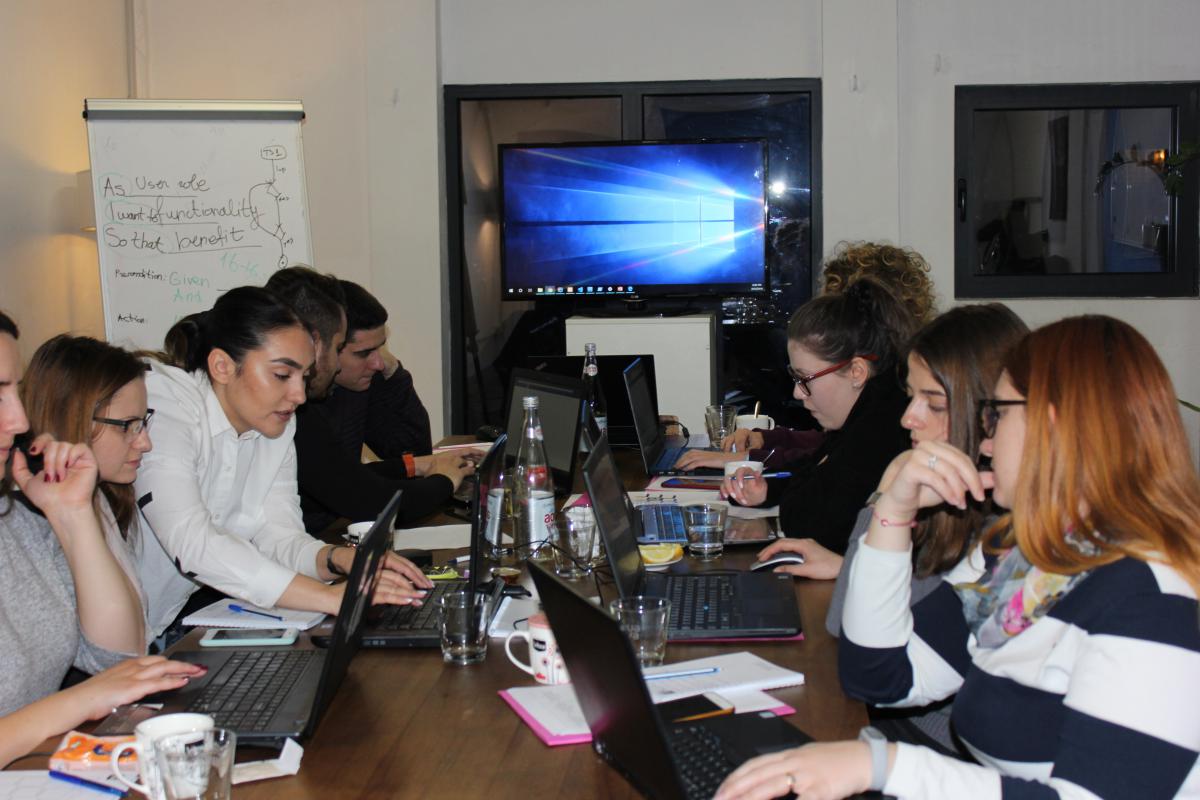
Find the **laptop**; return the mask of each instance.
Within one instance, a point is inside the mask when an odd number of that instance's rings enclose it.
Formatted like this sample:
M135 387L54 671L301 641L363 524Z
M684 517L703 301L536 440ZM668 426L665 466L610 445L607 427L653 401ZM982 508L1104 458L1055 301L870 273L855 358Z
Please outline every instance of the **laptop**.
M121 707L95 730L96 735L128 734L140 720L158 713L195 712L212 715L217 726L235 730L240 743L279 745L289 738L310 738L345 676L350 662L358 648L366 609L375 588L383 558L391 544L393 523L400 503L401 491L397 491L359 544L327 650L292 647L232 647L210 648L192 644L174 647L167 653L171 658L208 666L208 673L183 688L144 699L141 705ZM162 702L161 711L152 711L144 704Z
M636 431L623 375L625 369L634 360L640 358L645 368L652 398L657 396L655 383L654 355L597 355L600 384L608 405L607 431L610 443L613 447L637 445ZM535 370L570 377L578 377L582 375L584 356L531 356L527 358L528 367Z
M506 460L510 464L515 463L523 432L524 411L522 401L525 396L539 397L539 414L542 424L544 446L554 482L556 496L565 497L571 493L574 481L582 418L585 388L581 379L550 374L519 368L512 371L505 429L512 444Z
M478 590L492 595L492 616L498 611L504 586L503 582L484 575L484 559L489 540L490 509L488 500L493 489L500 487L505 458L507 435L502 433L495 441L476 471L477 479L471 500L471 530L468 580L437 580L421 606L401 605L374 606L367 612L367 621L362 632L362 646L366 648L440 647L440 634L437 602L443 594L473 587Z
M647 572L637 548L636 537L637 524L608 443L602 438L583 466L583 476L595 514L597 529L604 543L620 596L647 595L670 598L672 604L668 635L669 640L796 636L801 630L801 622L791 576L781 572L709 571L695 574L667 574Z
M687 450L687 438L678 435L668 436L662 432L659 422L652 382L645 364L638 358L626 368L623 375L639 447L647 476L693 474L724 474L721 470L702 468L691 470L678 470L673 467L681 454Z
M614 619L532 561L528 567L572 680L574 691L591 733L594 750L644 795L653 798L711 798L724 778L743 762L756 756L795 747L811 741L804 733L769 712L722 716L686 723L666 722L653 705L633 649Z

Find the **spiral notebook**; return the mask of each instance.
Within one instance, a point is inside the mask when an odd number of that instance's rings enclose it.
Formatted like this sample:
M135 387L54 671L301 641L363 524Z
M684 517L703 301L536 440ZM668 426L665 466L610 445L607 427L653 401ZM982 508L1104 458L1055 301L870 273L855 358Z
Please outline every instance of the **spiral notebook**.
M302 611L273 608L264 608L231 598L226 598L186 616L181 622L186 626L261 629L274 629L295 628L301 630L308 630L322 621L326 615L321 612ZM244 610L236 611L230 607L236 605Z

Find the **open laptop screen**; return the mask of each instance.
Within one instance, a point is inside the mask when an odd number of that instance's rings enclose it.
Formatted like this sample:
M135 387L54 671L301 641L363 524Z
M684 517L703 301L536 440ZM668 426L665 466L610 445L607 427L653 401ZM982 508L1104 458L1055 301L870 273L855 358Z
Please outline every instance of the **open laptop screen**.
M649 474L662 449L658 421L655 412L656 405L650 391L650 387L644 366L640 359L627 366L624 375L631 409L643 460Z
M554 476L556 492L569 493L574 475L574 461L577 450L582 409L583 381L522 369L513 370L506 428L510 445L506 448L511 460L517 455L522 437L523 409L522 398L536 395L539 399L539 414L541 419L546 456Z
M640 593L645 580L645 570L637 546L636 535L621 479L605 435L593 449L583 467L583 477L594 512L599 531L602 536L614 569L614 578L622 597Z

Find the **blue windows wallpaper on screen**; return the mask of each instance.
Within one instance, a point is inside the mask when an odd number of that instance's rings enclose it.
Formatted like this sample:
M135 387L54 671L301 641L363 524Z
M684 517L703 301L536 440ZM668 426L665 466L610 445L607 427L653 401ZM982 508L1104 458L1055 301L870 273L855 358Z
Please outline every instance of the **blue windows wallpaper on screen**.
M552 295L649 296L667 294L764 291L765 276L765 144L758 140L580 145L508 146L501 147L503 298L525 300Z

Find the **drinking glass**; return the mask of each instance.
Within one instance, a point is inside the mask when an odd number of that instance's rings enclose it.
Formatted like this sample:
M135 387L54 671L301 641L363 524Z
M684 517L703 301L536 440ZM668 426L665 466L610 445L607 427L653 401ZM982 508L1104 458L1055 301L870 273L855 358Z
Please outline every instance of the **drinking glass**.
M726 518L729 506L719 503L703 503L682 506L682 511L688 543L688 554L701 561L708 561L718 558L723 554Z
M736 406L726 405L711 405L706 407L705 414L706 429L709 437L711 447L720 449L722 440L734 432L738 410Z
M462 590L445 593L438 601L440 617L441 648L444 662L459 665L468 665L483 662L486 656L488 641L487 629L491 617L492 599L490 594Z
M634 595L612 601L610 609L631 643L642 667L659 665L664 661L670 612L670 601L664 598Z
M231 782L237 738L233 731L221 728L214 728L209 730L169 735L155 740L153 748L166 800L229 800L232 795Z
M554 553L556 574L567 579L578 579L590 573L592 568L591 562L595 535L595 519L591 508L575 507L564 510L557 516L558 542Z

